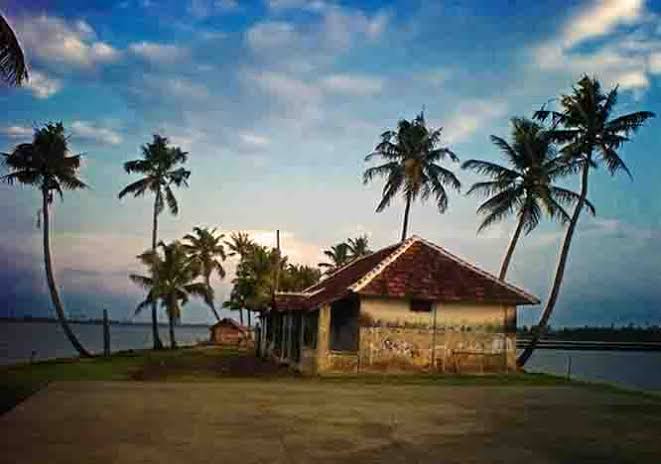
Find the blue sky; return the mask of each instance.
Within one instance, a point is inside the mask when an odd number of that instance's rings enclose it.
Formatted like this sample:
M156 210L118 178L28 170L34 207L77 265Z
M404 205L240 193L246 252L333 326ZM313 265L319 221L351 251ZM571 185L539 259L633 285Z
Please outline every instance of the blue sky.
M71 313L98 316L105 306L115 318L129 317L143 294L128 281L127 273L140 270L134 258L150 241L150 199L117 201L117 192L133 179L122 172L122 162L134 158L153 132L160 132L190 153L191 189L179 191L181 211L179 217L161 216L161 237L167 241L180 237L196 225L218 226L226 231L247 230L263 244L273 244L275 228L283 230L283 248L293 261L316 265L324 248L351 235L367 232L375 249L398 240L403 207L400 201L381 214L374 213L381 185L362 186L363 159L384 129L393 127L399 118L412 118L424 107L429 124L444 127L444 141L463 158L499 159L497 150L489 143L489 134L507 135L510 116L529 115L543 103L567 90L584 73L598 76L605 86L620 85L619 112L645 109L661 113L661 3L642 0L547 2L362 1L230 0L67 2L63 1L3 2L2 10L14 25L31 65L31 80L24 89L1 88L0 145L4 151L30 138L33 126L61 119L71 133L72 148L87 154L82 174L93 189L69 194L54 209L53 254L63 297ZM621 151L635 179L596 172L589 193L599 215L582 218L553 325L661 323L661 209L659 120L655 120ZM47 314L50 307L41 264L40 231L34 226L39 202L35 192L0 186L0 213L5 220L0 245L1 311ZM478 236L477 199L452 194L449 210L440 216L431 203L412 208L411 230L492 271L496 270L514 224L507 221ZM558 225L545 223L523 241L514 258L510 279L544 299L551 280L562 231ZM210 313L193 303L184 314L184 321L207 321ZM521 310L523 324L537 319L537 309ZM466 189L476 178L454 166ZM225 298L230 284L216 283L218 297Z

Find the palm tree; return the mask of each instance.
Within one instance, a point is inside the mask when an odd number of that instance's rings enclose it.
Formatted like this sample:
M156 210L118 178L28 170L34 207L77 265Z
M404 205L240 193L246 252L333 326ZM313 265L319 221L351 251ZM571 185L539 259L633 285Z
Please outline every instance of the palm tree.
M384 159L386 163L366 169L363 175L363 181L365 185L377 177L385 177L386 181L382 194L382 199L375 211L380 212L384 210L398 193L402 193L406 202L402 233L402 241L406 239L411 203L420 197L423 201L433 196L441 213L447 209L448 200L446 186L459 190L461 185L459 181L451 171L436 163L446 158L457 163L458 157L448 148L439 146L442 129L427 129L423 112L412 121L400 120L396 131L386 131L381 136L381 141L365 159L366 162L378 156Z
M183 245L190 258L197 261L200 267L205 282L211 291L212 300L206 302L219 322L220 317L215 308L213 300L213 290L210 284L211 274L215 272L221 280L226 276L222 263L226 258L224 247L222 241L224 234L216 235L217 229L194 227L193 234L187 234L183 239L189 242Z
M83 189L88 186L78 178L78 173L81 163L81 155L70 155L68 147L68 140L62 123L50 123L35 131L32 143L25 143L17 145L11 154L3 153L4 159L4 165L9 173L0 177L0 181L12 185L16 183L36 187L41 191L42 200L41 217L43 221L43 239L45 271L51 297L57 316L65 334L73 346L81 356L88 357L92 355L81 344L69 326L53 274L50 247L50 228L49 207L53 200L53 195L55 191L63 198L63 189L72 190Z
M371 250L369 248L368 239L367 235L362 235L355 238L350 238L346 241L350 254L352 260L371 254Z
M191 172L177 165L186 163L188 154L177 147L170 147L166 138L154 133L152 142L142 146L142 158L124 163L124 168L127 173L136 173L145 175L143 178L126 186L118 195L120 199L129 194L139 197L150 191L155 196L153 211L152 244L152 250L156 250L158 225L158 216L167 204L170 213L176 216L179 210L177 201L172 190L172 186L180 187L182 184L188 186L187 180ZM163 345L158 334L156 303L152 307L152 326L154 349L162 349Z
M11 86L18 86L22 85L23 81L29 79L25 58L19 42L14 32L3 15L0 14L0 74L5 82Z
M321 277L321 273L319 269L312 267L303 265L289 264L284 270L280 279L280 286L278 290L289 292L301 291L317 283Z
M324 250L324 255L328 258L330 262L319 263L318 266L326 269L325 273L329 274L347 264L351 261L350 250L349 245L344 242L331 246L331 249Z
M621 170L631 175L628 169L617 151L648 119L654 117L653 113L645 111L636 112L612 118L612 114L617 100L617 86L606 94L602 90L599 82L594 78L584 76L568 95L563 95L560 100L560 111L550 111L543 108L535 114L536 118L543 121L550 118L552 122L551 136L553 140L564 145L559 153L581 176L580 193L569 222L564 238L551 290L538 325L530 341L517 360L519 366L525 365L545 330L557 300L564 274L571 243L581 212L586 203L590 170L603 163L612 175Z
M244 260L244 259L250 252L251 248L255 245L247 233L241 232L234 232L230 234L230 240L225 242L226 247L227 246L229 251L228 256L233 257L237 256L239 259L239 264L237 267L237 274L239 271L239 267ZM226 301L223 306L231 310L238 311L239 313L240 321L242 325L244 321L243 316L243 310L245 307L245 303L240 295L246 292L239 292L233 296L230 294L230 300Z
M570 219L563 206L578 202L578 194L570 190L553 185L553 181L567 174L569 169L563 159L556 156L554 143L542 126L528 119L522 118L511 118L512 127L511 144L499 137L492 135L491 140L501 151L510 167L505 167L495 163L481 160L468 160L461 166L465 169L470 169L487 176L492 180L475 183L466 194L481 194L491 197L479 206L477 212L486 216L478 229L478 233L497 222L514 213L517 217L517 224L501 265L499 276L501 280L505 279L512 256L522 231L527 235L536 228L544 212L553 218L566 222ZM594 215L594 209L588 201L588 206Z
M155 305L160 302L162 307L166 310L168 316L171 347L173 349L177 347L174 330L174 324L180 321L182 308L189 300L190 296L198 297L208 302L212 297L210 287L204 282L194 282L201 274L201 267L198 261L190 259L184 247L179 242L175 241L170 244L161 242L157 245L162 251L163 257L158 253L158 249L147 251L137 257L149 270L149 276L131 274L130 279L135 283L148 290L145 300L136 307L136 314L146 307Z

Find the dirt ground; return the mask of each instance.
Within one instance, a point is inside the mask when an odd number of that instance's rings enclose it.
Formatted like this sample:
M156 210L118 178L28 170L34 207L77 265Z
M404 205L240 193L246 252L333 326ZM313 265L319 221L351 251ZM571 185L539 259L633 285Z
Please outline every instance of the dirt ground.
M0 432L4 440L0 460L9 463L235 463L371 462L416 463L527 462L541 463L612 462L658 463L661 459L661 400L584 386L525 387L406 385L288 378L259 378L208 383L133 382L54 382L0 418Z

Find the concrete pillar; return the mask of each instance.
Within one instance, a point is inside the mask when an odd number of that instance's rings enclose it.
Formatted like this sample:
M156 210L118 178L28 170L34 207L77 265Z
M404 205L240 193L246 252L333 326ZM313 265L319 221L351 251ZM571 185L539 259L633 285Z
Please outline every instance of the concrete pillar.
M323 305L319 310L318 320L317 341L316 358L317 372L322 372L328 369L328 360L330 337L330 325L331 309L330 305Z

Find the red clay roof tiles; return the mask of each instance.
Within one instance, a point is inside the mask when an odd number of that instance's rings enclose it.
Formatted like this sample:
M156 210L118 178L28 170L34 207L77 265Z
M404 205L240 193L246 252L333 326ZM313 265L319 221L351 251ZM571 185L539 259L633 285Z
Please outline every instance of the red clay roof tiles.
M351 292L366 295L400 298L411 298L445 302L462 302L508 304L518 305L539 303L537 298L456 257L440 247L418 237L414 236L404 242L384 248L368 256L348 264L317 284L296 295L288 294L276 294L275 309L282 310L311 309L347 296Z

